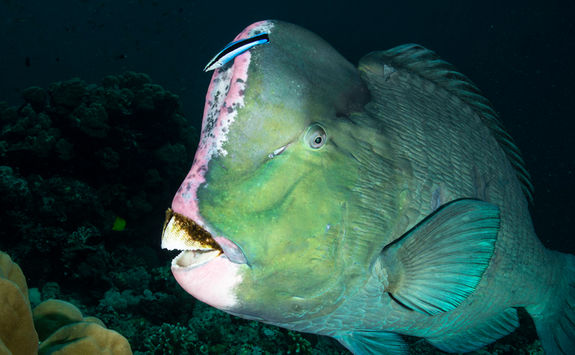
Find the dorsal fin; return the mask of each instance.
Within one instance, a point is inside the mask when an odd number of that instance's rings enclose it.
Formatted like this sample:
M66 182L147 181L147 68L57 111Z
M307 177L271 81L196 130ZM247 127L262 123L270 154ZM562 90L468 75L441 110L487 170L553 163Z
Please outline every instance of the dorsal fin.
M519 149L512 138L505 130L490 102L483 96L478 88L468 77L456 70L453 65L443 60L434 52L416 44L404 44L385 51L377 52L377 56L383 61L396 69L400 69L409 71L435 83L460 99L472 109L481 119L484 124L488 127L503 150L514 168L523 190L528 200L533 203L533 187L530 175L526 169Z

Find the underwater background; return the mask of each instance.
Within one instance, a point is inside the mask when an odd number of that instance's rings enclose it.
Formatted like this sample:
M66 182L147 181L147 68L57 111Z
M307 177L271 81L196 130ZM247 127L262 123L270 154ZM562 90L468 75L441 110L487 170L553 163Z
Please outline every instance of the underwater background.
M173 254L160 249L160 237L166 208L190 167L199 135L205 94L211 75L201 71L208 60L250 23L268 18L292 22L317 33L353 63L369 52L412 42L431 48L473 80L498 111L501 120L521 150L536 189L531 210L537 235L548 248L575 254L575 240L570 223L575 209L575 115L572 104L575 99L575 1L341 1L319 2L304 1L268 2L113 0L48 1L2 0L0 6L0 246L22 269L27 279L32 307L52 297L74 303L84 315L94 315L127 338L134 353L151 354L221 353L234 354L284 353L344 354L348 351L331 339L293 332L233 317L197 302L174 282L168 266ZM531 321L523 316L521 329L477 353L537 353L541 351ZM412 338L412 353L442 353Z

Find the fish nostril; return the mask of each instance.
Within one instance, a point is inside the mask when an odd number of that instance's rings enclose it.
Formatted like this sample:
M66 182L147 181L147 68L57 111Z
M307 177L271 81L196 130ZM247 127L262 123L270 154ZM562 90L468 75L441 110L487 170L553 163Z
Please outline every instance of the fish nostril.
M287 145L285 146L283 146L275 150L271 153L268 156L269 159L272 159L284 152L287 147Z

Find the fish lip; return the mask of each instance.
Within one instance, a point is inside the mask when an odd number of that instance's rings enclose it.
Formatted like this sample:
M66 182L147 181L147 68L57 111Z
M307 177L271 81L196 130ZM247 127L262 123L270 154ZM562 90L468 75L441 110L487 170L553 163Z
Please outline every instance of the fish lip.
M182 252L172 260L172 267L177 268L194 268L203 265L212 260L221 256L225 257L230 261L237 264L247 264L247 260L241 248L227 238L220 236L214 238L212 233L192 219L174 211L170 207L166 212L166 216L162 234L162 240L161 245L162 249L173 250L178 250Z
M235 243L227 238L220 236L214 238L218 244L222 249L224 254L232 263L239 264L245 264L248 266L250 266L244 252L243 251L240 246Z

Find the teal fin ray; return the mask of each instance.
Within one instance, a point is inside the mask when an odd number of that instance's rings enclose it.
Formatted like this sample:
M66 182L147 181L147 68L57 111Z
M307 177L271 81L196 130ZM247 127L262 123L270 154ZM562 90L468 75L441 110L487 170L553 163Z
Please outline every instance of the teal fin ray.
M539 337L546 354L553 355L562 355L575 354L575 256L558 252L551 252L559 261L562 271L560 277L548 286L553 288L551 292L551 296L544 302L526 307L526 309L533 319Z
M386 291L400 304L410 309L430 315L434 315L452 310L462 303L475 289L489 264L494 249L499 227L499 209L496 205L478 200L462 199L446 204L425 219L398 240L385 247L380 255L378 267L383 269L387 277Z
M480 118L483 124L487 126L505 153L522 184L523 191L529 201L533 203L533 194L534 188L519 149L511 136L507 133L488 99L484 97L479 89L468 77L461 73L451 64L443 60L434 52L418 44L404 44L385 51L372 52L361 59L359 65L359 69L364 72L380 73L384 80L387 73L394 70L399 70L413 73L443 88L453 95L457 97L476 113ZM386 71L385 66L389 67Z
M408 354L408 347L400 335L395 333L382 331L355 331L349 333L336 335L335 338L343 345L355 355L377 354L388 355L404 355Z
M547 322L536 320L535 322L538 334L546 354L553 355L566 355L575 353L575 304L571 303L564 311L564 312L561 316L557 317L556 322ZM571 294L570 301L573 302L573 294Z
M428 342L441 350L447 352L456 353L469 352L478 349L499 339L515 330L520 325L516 308L508 308L503 312L491 317L481 324L463 332L458 332L454 334L449 334L446 336L434 338L426 338Z

